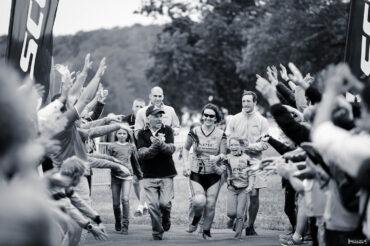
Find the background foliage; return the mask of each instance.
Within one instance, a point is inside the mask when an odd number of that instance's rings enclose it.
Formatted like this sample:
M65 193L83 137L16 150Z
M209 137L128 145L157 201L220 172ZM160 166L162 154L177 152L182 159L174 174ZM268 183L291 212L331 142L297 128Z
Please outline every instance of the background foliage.
M136 97L142 97L146 99L151 86L158 85L164 87L166 103L174 106L178 113L183 107L198 111L213 96L213 102L228 109L232 114L240 111L240 96L243 89L253 90L255 85L255 73L264 75L266 66L284 64L292 61L306 73L316 74L328 64L343 61L349 6L348 1L338 0L203 0L196 1L174 0L149 0L143 5L140 14L153 16L166 14L172 21L164 26L135 26L127 28L81 32L73 36L56 37L54 43L55 63L69 64L73 71L81 69L84 55L91 51L94 60L98 61L103 56L107 57L108 68L103 81L107 86L111 94L105 112L129 113L132 100ZM6 42L5 37L0 37L0 55L4 55Z
M74 35L54 37L53 52L55 64L67 64L71 71L75 71L82 70L84 59L87 53L91 53L92 59L94 61L93 68L87 80L93 76L99 64L100 59L105 56L107 60L107 69L102 79L103 85L109 90L109 94L104 111L105 114L112 112L122 114L130 114L133 98L140 97L148 101L148 94L152 84L146 79L145 70L151 68L153 61L149 54L155 40L156 35L161 31L162 26L145 26L137 25L128 28L117 28L109 30L100 30L88 32L80 32ZM0 37L0 56L4 58L6 47L6 36Z

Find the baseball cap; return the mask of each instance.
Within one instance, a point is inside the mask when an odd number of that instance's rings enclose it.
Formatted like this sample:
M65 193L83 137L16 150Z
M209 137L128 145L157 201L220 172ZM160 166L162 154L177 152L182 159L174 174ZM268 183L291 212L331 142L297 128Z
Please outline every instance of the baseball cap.
M162 110L152 105L153 106L149 106L146 111L146 116L158 114L159 113L163 114L166 113Z

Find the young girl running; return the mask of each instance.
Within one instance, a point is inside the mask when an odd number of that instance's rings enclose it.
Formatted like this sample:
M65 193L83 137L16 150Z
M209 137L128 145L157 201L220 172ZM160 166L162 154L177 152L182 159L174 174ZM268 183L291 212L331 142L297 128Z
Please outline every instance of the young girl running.
M220 159L224 159L227 169L228 177L227 181L228 185L227 200L227 215L230 219L227 224L228 228L234 228L236 232L235 238L241 238L241 235L243 228L245 211L248 203L249 194L253 189L255 182L255 176L250 174L249 167L250 165L249 156L243 153L243 141L235 137L231 137L229 141L229 146L231 153L224 157L220 154Z
M131 188L133 177L133 172L140 171L140 167L138 162L136 149L133 143L133 138L128 129L119 129L115 134L115 142L111 143L107 146L107 150L110 155L120 160L122 165L123 165L130 170L131 175L126 177L122 177L112 171L111 174L111 184L113 204L113 208L115 219L115 231L122 231L123 234L128 234L129 218L129 200ZM121 197L122 199L122 227L121 224L121 212L120 208L121 204ZM140 176L140 174L134 174L136 175Z

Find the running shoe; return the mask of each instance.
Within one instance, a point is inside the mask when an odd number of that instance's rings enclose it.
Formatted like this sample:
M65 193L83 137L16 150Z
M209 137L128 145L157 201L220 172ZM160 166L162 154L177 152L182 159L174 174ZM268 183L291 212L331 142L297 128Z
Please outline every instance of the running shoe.
M293 239L293 236L289 237L291 238L284 239L280 239L280 241L281 245L285 246L296 245L302 245L304 243L303 240L301 240L297 241Z
M153 240L162 240L164 239L160 236L154 236L153 234Z
M122 234L127 235L128 235L128 225L124 225L126 224L122 225L122 231L121 229Z
M197 229L197 225L193 226L195 225L189 224L188 229L186 229L186 232L191 233L195 232Z
M139 217L143 215L144 213L143 209L145 208L140 204L134 214L135 217Z
M121 231L122 227L121 229L121 223L120 222L116 222L115 225L115 230L117 231Z
M254 229L254 227L247 227L245 230L245 235L248 236L258 235Z
M163 220L162 218L162 226L164 230L165 231L169 231L171 226L171 221L169 220Z
M148 206L146 202L145 201L143 208L142 212L144 212L141 214L146 215L148 212Z
M211 240L212 238L210 231L203 230L203 231L202 235L203 239L207 240Z

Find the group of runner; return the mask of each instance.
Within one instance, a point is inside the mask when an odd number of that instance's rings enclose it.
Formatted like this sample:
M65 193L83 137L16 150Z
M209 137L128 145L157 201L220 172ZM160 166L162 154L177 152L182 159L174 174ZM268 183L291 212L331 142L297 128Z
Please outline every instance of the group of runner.
M262 174L249 176L248 171L254 160L260 160L262 156L262 151L268 148L267 143L261 140L261 136L268 135L268 121L256 110L257 96L253 91L245 91L242 97L242 111L231 119L225 132L217 125L223 120L223 116L218 106L211 103L205 105L201 112L201 123L195 124L190 130L185 141L183 150L184 176L189 178L190 199L189 216L189 225L186 231L190 233L195 232L202 218L202 234L204 239L211 239L211 227L215 213L216 203L221 186L226 182L228 186L228 226L236 231L236 237L240 239L242 230L246 226L246 235L257 235L254 229L254 223L259 209L259 189L266 187L266 181ZM172 202L174 196L173 179L177 174L172 156L175 150L174 143L174 137L179 131L179 120L173 108L163 103L164 96L163 91L160 87L153 87L149 95L150 103L144 107L143 99L135 99L132 107L133 113L123 119L133 130L136 145L143 175L134 178L137 197L140 202L135 214L136 216L144 214L147 208L152 219L153 235L154 240L162 240L163 232L169 230L171 225L170 217ZM118 210L114 190L116 178L112 175L112 192L113 198L116 230L127 234L127 213L122 212L122 220ZM118 138L122 130L117 130L116 135L116 141L122 145L125 141ZM128 207L126 198L122 198L122 211ZM119 152L109 153L119 159ZM140 183L144 190L143 197L140 192ZM121 197L128 197L129 193L123 192ZM247 215L245 214L249 199L250 203ZM122 180L122 191L126 185ZM127 157L120 160L127 163ZM108 152L110 149L112 144L108 144ZM142 177L143 181L139 181Z

